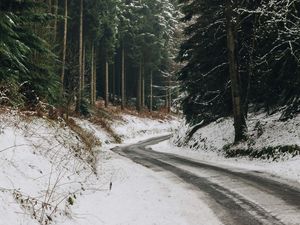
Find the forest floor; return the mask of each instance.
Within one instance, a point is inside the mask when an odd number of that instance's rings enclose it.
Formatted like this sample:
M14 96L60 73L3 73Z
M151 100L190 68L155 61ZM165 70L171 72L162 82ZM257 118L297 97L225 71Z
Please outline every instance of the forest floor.
M21 225L48 224L71 225L96 225L100 224L111 225L150 225L154 224L165 225L222 224L195 190L164 173L150 170L123 157L109 150L118 146L124 146L135 143L151 138L176 133L171 139L152 146L155 151L170 152L227 166L244 168L248 170L264 171L273 174L298 181L300 180L300 158L287 155L278 158L274 161L269 159L261 160L242 157L227 160L226 155L217 150L230 143L233 134L229 118L210 125L198 131L190 142L191 147L174 147L184 140L183 135L188 128L179 118L159 113L137 115L134 111L128 110L122 114L118 108L112 107L108 110L94 112L103 118L94 117L87 119L72 117L68 123L59 118L54 120L31 112L21 112L9 109L2 109L0 115L0 159L1 163L0 176L0 225ZM298 144L299 138L299 118L278 125L275 118L267 118L260 115L261 126L264 132L258 136L272 141L277 139L276 146L282 143ZM281 133L285 138L278 139L278 126ZM195 147L196 140L198 146L197 151ZM200 146L203 142L206 149ZM207 135L203 140L203 135Z

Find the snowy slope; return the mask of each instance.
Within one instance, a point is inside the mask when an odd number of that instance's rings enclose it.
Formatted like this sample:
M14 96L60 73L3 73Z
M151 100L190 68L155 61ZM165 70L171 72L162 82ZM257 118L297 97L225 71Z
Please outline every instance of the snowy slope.
M169 119L163 120L156 120L145 118L141 118L130 115L124 115L122 121L119 121L113 124L113 128L117 134L119 134L122 139L127 143L133 143L142 138L146 138L152 136L162 135L164 134L173 133L175 130L179 125L179 123L178 118Z
M230 146L234 140L234 133L233 122L231 118L225 118L212 123L198 130L188 142L186 138L186 133L190 128L183 122L178 128L171 140L160 143L151 147L157 151L174 153L195 159L222 165L266 172L300 182L300 156L294 156L288 153L284 154L278 152L278 157L267 159L257 159L246 157L241 157L227 158L225 155L224 146ZM279 120L280 113L270 116L264 114L250 115L247 122L249 139L248 141L231 147L243 150L251 149L258 152L263 149L268 147L276 149L279 146L300 146L300 116L290 120L283 122Z
M269 116L262 114L255 115L255 114L250 115L247 121L248 129L248 141L233 147L243 149L247 149L251 148L255 150L259 150L268 147L272 147L288 145L296 145L300 146L300 116L284 122L279 120L280 113ZM234 131L232 118L223 118L204 127L198 130L187 143L186 135L187 131L191 128L183 122L175 134L172 141L177 145L182 146L186 146L195 151L221 151L227 145L232 144L234 140Z
M1 125L1 143L0 158L1 162L0 179L0 186L2 199L0 210L0 225L15 224L35 224L36 222L27 222L28 218L34 219L42 224L47 224L58 217L68 215L73 201L86 187L91 188L96 178L94 169L96 161L92 152L86 152L78 137L74 132L67 128L63 122L56 122L45 119L28 116L23 116L13 111L0 115ZM9 212L14 212L13 220L7 216Z
M87 138L98 138L100 145L86 146L82 138L83 134L76 133L62 121L55 121L28 115L11 110L0 113L0 159L1 163L0 178L0 225L69 224L91 225L104 224L140 224L145 215L156 217L159 224L165 219L161 216L165 213L172 213L174 220L181 221L190 216L189 211L181 216L168 209L168 204L180 205L180 201L188 202L195 197L190 193L176 200L169 199L167 193L177 195L181 189L168 189L164 180L157 184L154 175L145 171L137 172L138 168L108 150L114 146L112 137L100 127L86 120L73 118L76 130L78 125ZM124 116L123 120L116 122L112 127L126 142L170 132L176 122L172 121L157 121L131 116ZM162 202L159 207L151 210L152 202ZM135 210L140 213L138 217L134 214ZM110 192L109 188L111 181L113 188ZM132 211L124 213L131 207ZM136 185L137 178L141 183ZM163 194L156 194L161 190Z

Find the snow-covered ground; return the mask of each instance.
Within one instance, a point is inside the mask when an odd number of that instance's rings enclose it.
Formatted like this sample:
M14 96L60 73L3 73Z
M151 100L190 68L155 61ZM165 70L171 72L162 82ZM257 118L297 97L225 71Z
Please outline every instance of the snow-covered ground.
M179 147L174 146L174 144L168 140L155 145L150 146L153 150L161 152L172 153L189 158L193 160L209 163L214 165L226 167L239 168L253 171L257 171L266 172L283 178L290 179L296 181L300 183L300 158L299 156L292 158L288 160L278 161L273 161L256 159L240 158L227 158L217 152L211 151L194 151L189 148Z
M273 147L284 145L296 145L300 146L300 116L284 122L279 120L281 114L279 113L269 116L263 113L258 114L250 114L250 115L247 121L248 129L248 141L237 146L236 147L247 149L247 148L260 149L268 146ZM173 138L173 142L178 145L186 145L193 150L199 150L220 151L225 146L234 142L234 137L233 118L222 118L198 130L186 144L186 134L190 127L186 125L183 121Z
M24 115L16 111L8 110L0 114L0 159L1 163L0 178L0 225L23 225L46 224L69 225L96 225L100 224L111 225L150 225L154 224L165 225L221 224L205 202L205 197L181 183L175 185L169 174L160 171L156 172L133 163L109 150L116 145L111 133L87 120L73 118L74 122L72 129L62 121L55 121L33 116ZM187 129L185 125L179 124L178 119L164 120L152 120L129 115L123 115L121 120L111 123L111 129L127 144L137 142L141 140L170 133L179 128L171 141L166 141L151 147L155 150L174 153L216 164L241 168L264 171L299 181L300 177L300 157L290 158L276 162L257 160L251 160L244 158L227 159L218 151L225 145L232 142L233 138L232 120L228 119L218 121L198 131L187 145L191 147L174 147L174 141L178 144L185 142L183 136ZM255 117L250 118L250 134L253 140L250 144L259 148L266 143L264 139L272 140L270 144L299 144L299 120L288 121L282 124L275 118L266 118L261 116L259 126ZM93 142L87 146L84 141Z
M279 152L280 157L274 161L274 159L267 160L244 157L226 158L224 154L223 147L232 143L234 139L234 131L232 117L225 119L221 119L198 130L189 141L186 141L186 133L190 128L182 122L177 130L171 140L163 142L151 147L157 151L172 153L198 160L209 162L216 164L247 169L250 170L262 171L276 175L285 178L294 180L300 183L300 156L293 157L289 154L280 154ZM280 113L268 117L264 114L252 115L248 118L249 140L245 143L237 145L234 148L246 149L251 148L255 150L259 150L268 147L273 147L289 145L295 145L300 146L300 116L284 122L279 121Z
M91 192L80 199L78 203L72 208L73 214L72 220L66 219L63 221L59 221L59 225L71 225L75 224L90 225L142 225L152 225L156 224L161 225L207 225L208 220L210 225L217 225L221 224L211 210L200 198L204 196L195 193L192 188L187 188L184 183L176 185L161 172L154 172L119 156L111 152L107 152L105 156L107 160L103 160L101 179L105 179L112 182L112 188L109 192L109 185L105 186L103 192Z
M115 146L113 138L100 127L86 120L73 119L76 125L72 130L64 121L56 121L25 115L16 111L7 110L0 115L1 126L0 143L0 159L1 163L0 178L0 225L32 225L36 224L83 225L93 225L104 224L108 225L125 224L198 224L201 215L197 209L199 202L192 191L186 191L183 195L184 186L173 187L168 180L155 173L135 164L108 150ZM158 120L152 120L126 115L123 119L112 125L112 129L128 143L172 132L177 122L173 120L164 121ZM213 224L219 224L207 207L203 205L203 213L212 217ZM98 139L99 143L95 142L92 146L85 146L83 139L89 140ZM182 204L189 204L193 206L193 211L188 208L182 210ZM74 129L78 132L77 126L81 127L80 134L76 133Z
M123 121L119 121L113 124L113 128L118 135L124 140L124 143L128 144L137 142L142 139L146 139L150 137L160 136L165 134L169 134L175 132L175 128L176 130L179 125L179 121L177 117L170 120L155 120L147 118L138 118L134 116L130 115L123 115Z

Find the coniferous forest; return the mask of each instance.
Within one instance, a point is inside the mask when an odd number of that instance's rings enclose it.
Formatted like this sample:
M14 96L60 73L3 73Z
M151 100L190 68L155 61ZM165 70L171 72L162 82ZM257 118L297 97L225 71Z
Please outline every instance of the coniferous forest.
M88 115L98 99L102 99L106 108L110 104L118 105L123 109L127 107L135 107L138 112L146 109L150 111L165 107L170 111L172 103L181 103L184 114L188 123L203 126L222 117L234 115L235 141L246 139L248 112L263 110L270 114L278 111L282 112L281 120L286 120L299 113L299 85L300 81L299 68L299 11L300 3L296 1L277 0L273 1L229 0L224 1L188 0L49 0L1 0L0 5L0 45L1 104L17 107L33 107L40 101L62 108L63 112L74 111L81 115Z
M171 74L175 68L174 58L177 51L176 47L180 36L178 25L179 16L177 4L168 0L160 1L152 1L88 0L68 0L64 1L58 0L41 1L27 0L1 1L1 85L5 96L9 104L20 106L26 104L26 101L35 101L34 95L43 101L60 106L75 106L75 110L81 114L88 114L88 108L94 105L98 98L103 98L106 107L109 103L119 104L123 108L128 105L133 106L139 111L147 107L151 110L156 107L156 102L163 101L170 106L167 100L173 91L174 79Z
M230 225L300 225L300 0L0 0L0 225Z
M248 111L258 111L263 110L270 114L282 110L281 120L286 120L299 113L299 93L300 76L299 71L299 41L298 36L300 19L299 14L300 3L296 1L277 0L273 1L247 1L228 0L224 1L187 1L181 0L183 15L182 21L186 24L184 32L186 38L181 45L180 52L178 58L184 65L180 72L178 78L181 84L182 90L185 94L182 102L184 114L190 123L204 125L223 117L234 115L235 121L236 141L246 138L247 127L246 120Z

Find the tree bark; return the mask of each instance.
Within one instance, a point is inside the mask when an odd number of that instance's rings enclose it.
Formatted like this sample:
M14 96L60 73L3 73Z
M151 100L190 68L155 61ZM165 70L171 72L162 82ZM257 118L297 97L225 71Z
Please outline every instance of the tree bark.
M80 23L79 40L79 85L78 96L77 107L76 111L79 112L80 112L80 107L82 100L83 80L83 0L80 0Z
M85 41L83 44L83 54L82 58L83 56L82 63L82 89L84 93L85 90L85 71L86 63L85 65L86 61L86 50Z
M112 74L112 102L114 105L115 101L115 87L116 77L115 66L115 62L112 67L112 71L113 69Z
M49 13L52 13L52 0L48 0L48 9Z
M142 81L141 86L141 107L144 108L145 106L145 65L143 65L142 68L142 72L141 83Z
M137 103L136 108L138 112L141 112L141 94L142 78L142 62L140 62L139 69L137 84Z
M54 0L54 12L55 16L54 21L54 29L53 27L54 33L54 42L56 42L57 34L57 28L58 18L57 20L58 16L58 0Z
M231 84L232 99L233 111L234 120L235 138L235 143L246 139L246 135L247 127L243 110L241 98L241 82L238 67L236 44L237 40L236 23L234 20L234 16L233 5L237 2L229 0L226 0L226 6L225 11L226 9L227 33L227 45L228 53L229 69Z
M165 95L165 107L168 113L169 107L169 101L168 103L169 99L168 88L166 88Z
M62 65L61 82L61 97L63 97L64 92L64 88L65 70L66 59L67 41L67 36L68 18L68 0L65 0L64 20L64 31L63 44L63 48Z
M94 69L95 65L94 61L95 57L94 55L95 55L94 53L95 49L94 42L92 43L91 54L91 76L90 91L90 101L92 106L96 105L95 104L94 93Z
M150 77L150 92L149 107L149 111L152 112L153 108L153 73L151 70Z
M94 64L93 79L93 99L94 105L97 100L97 54L94 48Z
M171 84L171 76L169 76L168 79L168 104L169 102L168 107L168 113L170 113L171 112L172 100Z
M109 65L107 61L106 60L105 67L105 105L106 109L108 107L109 97Z
M124 110L125 106L125 50L123 45L122 47L122 66L121 71L122 69L121 74L121 109Z

